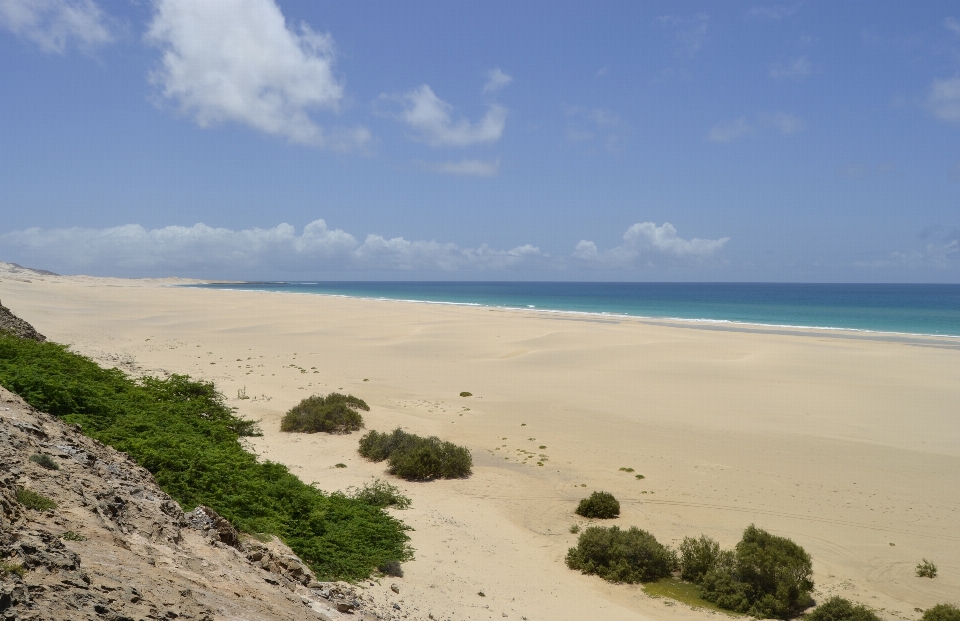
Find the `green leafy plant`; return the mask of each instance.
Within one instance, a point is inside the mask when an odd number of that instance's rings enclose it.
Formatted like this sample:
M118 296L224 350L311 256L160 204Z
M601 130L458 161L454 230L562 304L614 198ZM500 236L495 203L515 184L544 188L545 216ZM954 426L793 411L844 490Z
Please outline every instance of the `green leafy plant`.
M34 454L29 457L29 461L36 463L42 467L49 470L59 470L60 466L54 461L52 457L46 454Z
M80 534L73 531L66 531L59 536L63 539L70 541L85 541L87 538Z
M685 537L678 549L678 556L681 578L690 582L699 583L705 574L715 566L720 553L720 544L705 535L701 535L699 538Z
M620 466L619 471L631 473L635 471L634 468L630 467L621 467Z
M954 605L945 603L941 603L934 606L924 612L921 621L960 621L960 608Z
M860 604L856 604L838 596L835 596L818 606L802 618L806 621L881 621L880 617L870 609Z
M582 499L576 508L575 513L584 517L591 518L607 519L619 517L620 512L620 504L613 495L607 492L600 492L594 491L589 498Z
M472 473L472 458L468 449L433 437L425 438L405 432L398 428L390 433L371 431L360 439L358 450L361 456L376 462L388 460L388 472L409 480L430 480L438 478L462 478Z
M192 380L187 376L129 378L118 369L105 369L59 344L0 337L0 383L36 408L61 418L68 424L81 424L85 433L127 454L152 473L162 489L188 510L201 504L211 507L244 533L276 535L310 566L320 580L354 580L366 577L377 567L391 561L404 562L413 558L405 525L381 510L341 494L328 494L302 482L283 465L261 460L241 446L241 437L259 434L255 422L238 419L212 383Z
M653 535L635 527L624 531L615 526L609 528L601 527L589 527L579 536L577 546L569 549L565 560L569 568L588 574L593 574L612 582L634 583L654 581L669 575L676 564L676 557L669 548L659 543Z
M339 433L347 433L358 430L363 427L363 420L357 409L369 412L369 407L363 400L353 396L335 393L324 396L315 395L304 399L285 414L281 422L281 431L314 433L318 432Z
M937 566L933 563L924 558L921 563L918 564L915 569L916 575L919 577L935 578L937 576L938 570Z
M472 395L472 393L467 391L462 391L464 392L460 392L459 395L461 397L471 397Z
M4 562L0 562L0 577L5 578L10 575L24 576L26 572L22 565Z
M51 510L57 508L57 503L52 500L26 488L18 487L16 491L16 498L18 502L26 508L41 511Z
M410 499L402 494L400 490L395 486L385 481L376 478L375 480L366 484L361 488L348 488L348 491L352 490L350 497L375 507L379 508L383 508L392 506L398 509L407 509L411 504Z
M569 532L572 534L578 534L581 530L579 525L575 524L574 524L569 527Z
M347 465L343 463L338 463L333 466L338 469L347 468Z

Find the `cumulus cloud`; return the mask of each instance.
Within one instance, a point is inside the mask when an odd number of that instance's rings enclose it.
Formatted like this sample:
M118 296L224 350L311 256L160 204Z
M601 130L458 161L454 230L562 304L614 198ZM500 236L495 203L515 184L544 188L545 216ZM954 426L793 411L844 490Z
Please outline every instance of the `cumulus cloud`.
M802 131L804 124L802 120L796 116L781 112L770 114L765 113L757 116L755 121L749 121L743 117L730 121L718 123L708 132L708 139L715 142L728 143L744 137L757 135L763 130L773 130L785 135L793 134Z
M309 272L410 271L496 270L528 265L544 257L538 248L529 244L506 250L493 249L484 244L477 248L461 248L455 244L432 241L410 241L400 237L388 238L372 233L361 243L352 235L340 229L332 229L321 219L309 223L299 234L293 226L284 223L272 228L235 230L198 224L191 227L175 226L151 229L134 224L102 229L80 228L41 229L35 228L0 235L0 247L27 260L52 266L66 273L85 271L118 275L193 275L203 277L258 277Z
M430 168L436 172L458 175L476 176L483 177L492 177L498 174L500 164L500 160L487 161L476 159L467 159L457 162L444 162L431 165Z
M157 0L155 12L146 34L146 40L163 51L160 65L151 75L152 81L161 89L163 96L177 103L183 113L192 117L203 128L222 122L234 122L305 145L349 148L361 145L371 138L369 131L364 128L324 130L309 116L312 110L337 111L344 96L343 87L332 72L336 53L331 35L315 32L304 22L295 30L288 28L283 15L273 0L219 0L215 2L197 2L193 0Z
M941 80L939 79L934 80L927 99L927 106L935 116L944 121L952 123L960 122L960 76Z
M512 76L505 73L498 67L488 72L487 77L488 79L483 89L482 93L494 92L510 84L513 80Z
M425 84L400 96L385 96L381 98L399 100L404 107L399 118L416 131L422 139L432 146L468 146L473 144L498 141L501 137L505 127L507 111L504 107L494 104L489 106L486 115L474 124L466 119L455 121L450 117L454 107L439 98L429 86Z
M109 24L109 20L96 3L91 0L0 0L0 26L35 43L45 52L63 53L71 43L87 49L114 41Z
M587 240L580 240L571 256L584 262L598 266L627 266L642 258L650 260L659 257L671 260L703 260L720 252L730 240L729 236L716 239L685 239L679 236L675 227L667 221L658 227L654 222L640 222L629 227L623 236L624 243L606 252L600 252L594 242Z
M809 60L805 56L801 56L791 62L784 64L777 64L772 66L769 72L770 77L774 79L801 79L809 76L812 72L812 66Z

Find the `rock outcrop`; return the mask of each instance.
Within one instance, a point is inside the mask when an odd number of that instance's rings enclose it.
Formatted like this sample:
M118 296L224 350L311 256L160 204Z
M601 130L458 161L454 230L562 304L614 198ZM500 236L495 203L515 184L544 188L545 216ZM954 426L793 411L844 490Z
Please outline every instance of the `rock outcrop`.
M45 341L46 337L37 332L32 325L16 316L7 308L0 303L0 333L4 333L11 334L18 337L35 340L41 342Z

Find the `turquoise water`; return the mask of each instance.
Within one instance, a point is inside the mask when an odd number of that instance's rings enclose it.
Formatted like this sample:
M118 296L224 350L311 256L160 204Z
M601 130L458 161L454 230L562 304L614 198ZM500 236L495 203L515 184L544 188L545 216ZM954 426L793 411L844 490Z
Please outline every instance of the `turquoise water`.
M916 334L960 336L960 285L868 284L700 283L585 283L563 282L252 282L245 283L190 285L205 288L286 292L458 304L551 311L566 311L659 318L736 322L768 325L831 328Z

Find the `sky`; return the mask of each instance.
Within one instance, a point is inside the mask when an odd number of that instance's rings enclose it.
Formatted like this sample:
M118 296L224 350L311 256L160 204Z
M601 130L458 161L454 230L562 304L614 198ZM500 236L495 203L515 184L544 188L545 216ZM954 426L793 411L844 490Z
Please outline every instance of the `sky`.
M0 0L0 260L70 274L248 279L911 282L960 282L960 7L954 2L605 2L181 0Z

